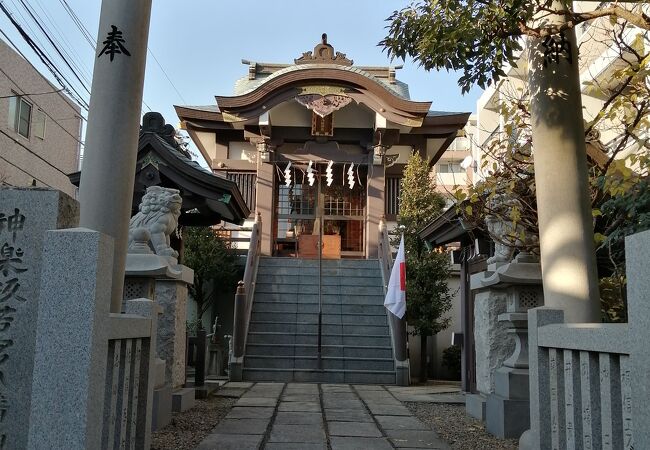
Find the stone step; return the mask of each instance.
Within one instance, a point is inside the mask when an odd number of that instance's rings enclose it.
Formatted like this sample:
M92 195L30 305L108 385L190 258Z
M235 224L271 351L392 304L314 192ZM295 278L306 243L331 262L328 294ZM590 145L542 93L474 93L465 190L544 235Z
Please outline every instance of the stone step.
M275 301L264 301L254 300L252 313L276 312L289 313L318 313L318 303L302 303ZM355 314L386 315L386 310L384 306L379 304L365 305L331 304L328 302L322 302L323 313L328 314Z
M293 357L250 355L246 355L244 362L244 369L266 369L270 368L285 369L303 369L346 370L383 371L387 371L394 370L394 364L392 359L381 358L357 358L335 357L322 357L319 365L318 356L297 356Z
M258 302L280 302L304 304L318 304L319 298L317 293L310 294L300 293L261 292L257 289L254 296L254 304ZM384 294L378 295L351 295L329 294L324 294L321 296L323 304L346 305L377 305L382 306L384 301Z
M368 384L395 384L396 380L395 371L389 371L379 372L373 371L327 370L308 370L286 369L249 369L243 368L243 374L244 380L249 381L301 382L328 383L345 383Z
M255 288L255 296L259 293L299 294L318 294L319 285L315 284L281 284L273 282L257 282ZM325 285L321 286L321 294L330 295L352 296L353 295L373 295L377 296L384 295L383 287L381 284L369 286L345 285L338 285Z
M318 335L316 332L308 333L288 333L283 331L277 332L263 332L249 331L247 344L281 344L285 345L302 344L306 344L317 345ZM391 345L390 337L388 333L377 335L363 335L336 333L326 333L322 335L322 345L345 345L386 347Z
M340 314L334 314L322 313L321 318L323 324L348 325L373 325L382 326L388 324L386 315L384 313L376 314L362 313ZM289 322L314 324L318 324L318 313L295 313L286 311L276 312L252 312L251 323L258 322L280 322L284 323Z
M318 333L318 326L317 322L263 321L251 321L249 327L250 332L282 332L290 334L297 333ZM345 334L362 336L363 335L389 335L389 325L379 325L331 324L323 323L321 332L325 334Z
M258 274L257 279L257 285L267 283L271 284L290 285L303 285L318 286L319 278L317 275L306 275L302 273L295 273L293 274L280 275L274 274ZM374 287L383 285L381 276L353 276L346 273L345 275L329 276L321 276L321 286L372 286Z
M359 346L349 345L345 346L341 345L322 345L321 349L323 356L334 357L348 357L352 358L356 357L367 358L392 358L392 348L389 346ZM291 345L277 344L256 344L248 343L246 350L246 355L291 356L317 356L317 344L295 344Z
M341 275L353 277L358 277L381 278L381 273L378 266L371 268L351 268L347 267L339 268L322 267L322 276L339 276ZM300 275L313 276L318 276L318 267L298 267L275 266L270 265L268 266L262 266L258 267L258 275L295 275L298 269Z
M318 259L312 259L282 258L264 257L259 258L259 267L286 267L309 268L318 268ZM327 269L346 268L356 268L377 269L379 264L377 259L322 259L322 267Z

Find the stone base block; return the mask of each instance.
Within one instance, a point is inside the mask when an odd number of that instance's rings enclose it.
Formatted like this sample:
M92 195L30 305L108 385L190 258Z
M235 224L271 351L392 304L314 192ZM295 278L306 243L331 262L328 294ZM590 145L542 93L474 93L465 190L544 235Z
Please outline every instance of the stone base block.
M529 400L518 400L506 399L494 394L490 394L487 399L486 412L486 428L488 432L499 438L512 438L517 439L521 436L523 432L530 428Z
M177 390L172 393L172 408L173 412L182 412L194 407L195 403L195 394L193 388L182 388Z
M401 386L409 386L410 377L409 376L409 367L397 367L396 372L396 385Z
M240 362L229 362L229 381L234 382L241 382L243 379L243 364Z
M528 369L517 369L505 367L501 367L496 371L494 376L495 384L495 394L503 398L512 399L529 400L529 374Z
M164 387L154 389L152 411L152 431L158 430L170 423L172 416L172 391L170 386L162 386Z
M155 358L154 361L154 387L157 388L165 386L165 361L159 358Z
M486 413L486 398L481 394L468 394L465 398L466 413L475 418L481 421L485 421Z

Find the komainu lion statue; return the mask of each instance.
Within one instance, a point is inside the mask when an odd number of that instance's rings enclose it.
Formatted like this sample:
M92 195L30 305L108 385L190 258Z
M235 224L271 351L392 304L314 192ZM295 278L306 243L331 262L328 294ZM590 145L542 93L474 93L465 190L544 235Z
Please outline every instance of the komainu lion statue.
M182 199L178 190L156 186L150 186L146 191L139 206L139 212L131 218L129 228L129 253L150 253L152 249L159 256L178 258L178 253L170 247L170 235L176 230L181 210Z

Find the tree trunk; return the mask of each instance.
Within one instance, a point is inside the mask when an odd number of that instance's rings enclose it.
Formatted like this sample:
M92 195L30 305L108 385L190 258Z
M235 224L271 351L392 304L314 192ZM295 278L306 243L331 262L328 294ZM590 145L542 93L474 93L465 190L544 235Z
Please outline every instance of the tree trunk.
M427 335L420 335L420 382L425 382L428 380L427 369Z

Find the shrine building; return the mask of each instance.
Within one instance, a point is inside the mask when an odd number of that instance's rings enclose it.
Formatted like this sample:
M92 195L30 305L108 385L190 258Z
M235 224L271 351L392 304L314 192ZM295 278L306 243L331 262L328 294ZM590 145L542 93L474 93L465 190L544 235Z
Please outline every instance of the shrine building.
M289 64L243 61L248 67L247 74L235 82L234 94L229 96L216 95L214 104L203 106L175 106L181 125L187 131L215 174L224 176L237 184L253 217L257 212L261 218L261 255L316 258L318 234L323 233L323 258L377 259L378 224L382 215L390 222L398 212L399 183L410 152L417 151L433 165L438 161L468 120L470 114L431 110L431 101L415 101L410 99L408 86L396 78L397 66L378 67L358 66L344 54L336 51L323 34L322 42Z

